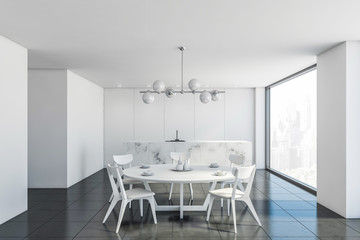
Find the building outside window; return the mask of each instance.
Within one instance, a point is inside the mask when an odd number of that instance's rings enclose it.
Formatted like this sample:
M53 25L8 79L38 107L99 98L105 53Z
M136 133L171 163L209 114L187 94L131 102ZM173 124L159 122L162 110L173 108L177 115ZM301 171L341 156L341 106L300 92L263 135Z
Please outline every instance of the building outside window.
M317 141L316 91L317 83L316 78L317 74L315 66L288 79L268 87L267 90L268 125L268 156L269 160L268 167L315 189L317 185L316 181L317 153L316 141Z

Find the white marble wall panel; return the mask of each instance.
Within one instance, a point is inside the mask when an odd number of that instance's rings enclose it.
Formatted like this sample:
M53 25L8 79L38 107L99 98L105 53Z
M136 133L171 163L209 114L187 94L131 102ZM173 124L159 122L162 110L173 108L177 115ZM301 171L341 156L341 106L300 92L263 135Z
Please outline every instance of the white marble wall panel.
M215 162L219 163L221 165L229 165L229 161L228 159L230 154L237 154L243 156L243 162L244 166L253 165L254 161L252 157L252 143L247 141L228 142L222 141L217 142L184 142L180 143L170 142L126 142L122 144L118 154L126 154L130 153L134 155L134 160L131 166L138 166L143 163L150 164L164 164L171 163L170 153L173 151L180 152L187 152L191 153L191 164L209 164Z
M173 143L165 142L151 142L153 143L148 143L149 148L149 154L150 164L166 164L171 163L170 153L173 151L174 151L174 145Z
M250 166L254 164L255 164L255 160L253 158L252 142L227 142L227 148L226 155L226 159L228 159L230 154L241 155L242 157L242 162L243 166Z

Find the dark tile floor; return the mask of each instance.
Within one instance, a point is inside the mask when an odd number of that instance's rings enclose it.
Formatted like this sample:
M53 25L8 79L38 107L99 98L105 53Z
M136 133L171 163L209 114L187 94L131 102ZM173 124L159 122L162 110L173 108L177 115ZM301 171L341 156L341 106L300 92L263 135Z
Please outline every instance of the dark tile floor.
M102 220L108 207L108 201L111 191L106 171L102 170L75 185L68 189L29 189L29 210L10 220L0 226L0 239L93 239L214 239L269 239L280 240L289 239L293 240L304 239L360 239L360 219L347 220L321 206L316 204L316 197L264 170L257 171L251 197L263 226L259 227L253 217L242 203L237 203L237 211L238 235L234 235L233 230L232 217L227 217L226 210L221 210L219 201L215 202L209 224L205 220L206 212L185 212L183 221L179 219L179 212L157 212L158 224L154 224L149 207L145 203L144 212L144 217L140 219L138 203L134 202L132 208L126 210L124 219L119 234L114 233L119 207L111 214L106 224L102 224ZM150 184L159 203L168 204L169 184ZM207 194L208 184L194 184L195 203L201 203ZM172 198L175 205L179 202L179 195L176 190ZM189 197L188 191L185 197Z

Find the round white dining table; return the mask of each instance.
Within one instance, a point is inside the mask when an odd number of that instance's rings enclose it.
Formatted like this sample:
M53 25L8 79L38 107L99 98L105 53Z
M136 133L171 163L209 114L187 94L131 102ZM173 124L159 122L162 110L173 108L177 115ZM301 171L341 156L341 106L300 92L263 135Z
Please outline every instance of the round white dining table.
M234 177L231 173L231 167L220 166L219 168L210 168L209 165L191 165L191 171L174 171L175 165L173 164L158 164L156 165L150 165L150 168L146 169L141 168L138 166L125 169L123 173L126 177L144 181L146 189L152 191L148 183L148 182L169 183L179 183L180 187L180 205L159 205L155 202L156 211L180 211L180 219L183 219L183 211L207 211L210 199L209 193L204 201L203 205L188 205L184 206L184 195L183 188L184 184L189 183L211 183L209 190L215 189L216 183L221 181L225 181L234 179ZM226 172L226 174L222 176L218 176L214 173L219 170ZM143 176L143 172L149 170L154 174L150 176Z

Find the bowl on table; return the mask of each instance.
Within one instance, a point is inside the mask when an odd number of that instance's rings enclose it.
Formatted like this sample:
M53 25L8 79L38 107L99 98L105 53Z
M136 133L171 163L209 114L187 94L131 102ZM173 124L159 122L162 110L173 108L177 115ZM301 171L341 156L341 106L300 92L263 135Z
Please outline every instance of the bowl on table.
M145 169L150 168L150 165L148 164L141 164L140 168Z
M219 166L219 164L217 163L211 163L209 167L212 168L218 168Z

